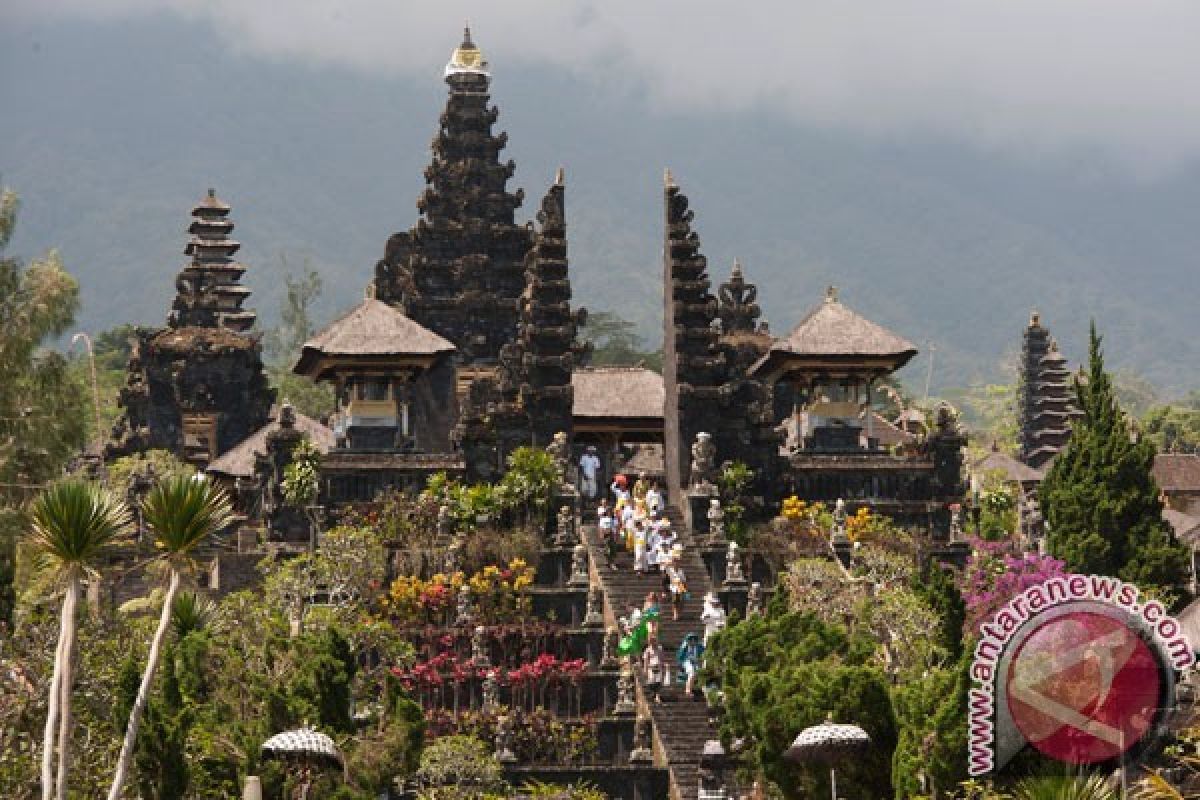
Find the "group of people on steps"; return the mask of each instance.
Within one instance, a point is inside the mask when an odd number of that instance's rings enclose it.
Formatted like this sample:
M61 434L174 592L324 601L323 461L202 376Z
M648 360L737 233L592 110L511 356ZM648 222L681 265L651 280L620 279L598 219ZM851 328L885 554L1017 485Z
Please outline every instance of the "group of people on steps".
M630 488L626 475L617 475L610 487L613 498L611 506L606 499L601 499L597 511L599 533L604 544L611 570L618 570L617 555L623 551L633 554L633 571L639 574L662 576L662 589L647 594L641 607L631 604L619 621L622 635L642 644L629 655L642 672L643 684L654 703L662 703L662 688L671 684L673 667L660 640L658 621L663 596L669 600L673 620L677 622L689 597L686 576L682 566L683 546L665 513L665 500L657 483L641 473ZM704 653L710 637L725 627L726 615L717 596L710 591L705 597L699 619L705 633L688 632L675 650L674 668L677 679L684 684L684 695L692 700L697 698L696 678L703 664ZM645 637L631 636L644 624Z

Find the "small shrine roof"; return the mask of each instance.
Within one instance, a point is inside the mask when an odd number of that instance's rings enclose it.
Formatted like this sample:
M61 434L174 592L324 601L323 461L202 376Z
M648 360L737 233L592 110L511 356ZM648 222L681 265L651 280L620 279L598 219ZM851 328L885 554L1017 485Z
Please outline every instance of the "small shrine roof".
M1043 472L1026 464L993 446L992 450L985 456L974 463L973 468L976 472L998 470L1004 473L1009 480L1023 484L1040 482L1044 476Z
M1181 541L1193 547L1200 545L1200 517L1171 509L1165 509L1162 514L1163 519L1171 526L1177 538Z
M663 415L665 396L663 380L661 375L647 368L622 366L588 367L575 370L572 376L572 386L574 391L573 416L577 418L650 418L661 419Z
M1160 453L1155 456L1152 469L1152 473L1161 490L1168 492L1175 491L1189 491L1200 492L1200 454L1184 454Z
M379 300L369 297L360 304L321 330L303 345L301 357L292 371L306 375L322 356L387 356L400 355L432 357L456 349L451 342L404 315L401 311Z
M266 442L268 434L280 428L279 419L279 406L274 406L271 411L271 417L269 422L209 464L205 471L233 477L249 477L253 475L256 455L266 453ZM314 419L297 412L295 412L295 429L307 435L322 455L335 446L335 436L332 430Z

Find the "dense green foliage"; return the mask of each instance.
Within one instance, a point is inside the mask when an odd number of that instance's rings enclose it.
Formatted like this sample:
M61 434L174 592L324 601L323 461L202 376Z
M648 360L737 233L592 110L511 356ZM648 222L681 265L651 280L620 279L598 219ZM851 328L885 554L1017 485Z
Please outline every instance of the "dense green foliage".
M798 731L824 721L831 714L836 722L860 724L870 736L873 744L867 754L849 763L838 765L839 790L849 796L879 797L891 795L891 758L897 742L897 729L888 687L882 672L871 665L874 643L866 635L849 633L843 626L825 623L811 612L788 611L785 591L773 598L769 614L751 617L721 633L711 642L706 669L710 675L720 679L727 709L721 724L721 735L728 745L735 738L748 738L750 766L778 786L787 799L828 795L828 772L825 768L793 764L783 756Z
M939 621L936 633L937 640L951 661L957 661L963 653L963 633L966 616L966 605L952 572L931 560L920 573L913 578L912 589L937 615Z
M1048 525L1048 548L1073 571L1114 575L1146 587L1172 591L1183 585L1187 575L1188 555L1161 517L1162 505L1157 485L1151 473L1155 452L1152 442L1131 435L1129 424L1117 401L1110 378L1105 369L1100 340L1093 325L1089 348L1087 379L1076 382L1078 400L1083 416L1075 425L1069 444L1054 462L1040 488L1040 497Z
M306 258L302 273L297 275L289 272L286 255L282 255L280 260L284 271L284 293L280 303L278 324L265 333L264 346L269 381L280 399L291 403L297 411L315 419L334 410L334 391L330 383L318 384L291 371L299 356L303 345L315 332L316 327L313 321L312 305L321 294L323 282L319 274Z
M662 371L662 350L649 351L635 324L612 311L600 311L589 314L581 332L581 338L592 345L591 364L600 365L628 366L641 365L656 371Z
M1180 406L1158 406L1149 410L1142 419L1143 432L1147 439L1152 442L1159 452L1170 453L1200 453L1200 408Z
M92 416L83 384L72 373L62 355L41 349L49 340L70 330L79 302L77 282L65 271L55 252L26 264L5 254L16 224L18 203L15 193L0 187L0 415L0 629L12 624L18 552L16 540L26 521L21 510L40 486L58 475L65 464L85 442Z

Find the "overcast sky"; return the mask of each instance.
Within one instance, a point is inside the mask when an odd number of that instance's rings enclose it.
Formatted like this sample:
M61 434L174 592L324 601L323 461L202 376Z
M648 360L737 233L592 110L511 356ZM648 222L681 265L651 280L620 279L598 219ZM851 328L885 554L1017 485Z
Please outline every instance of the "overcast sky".
M163 9L213 25L233 49L262 57L334 64L379 74L428 77L431 64L442 64L466 17L495 69L511 62L571 71L585 79L644 94L667 107L706 113L774 107L802 123L879 137L946 136L975 146L1030 157L1102 156L1143 179L1166 175L1200 159L1200 0L777 0L737 3L700 0L599 0L592 2L513 0L479 2L368 0L4 0L6 24L49 18L119 18L155 13Z

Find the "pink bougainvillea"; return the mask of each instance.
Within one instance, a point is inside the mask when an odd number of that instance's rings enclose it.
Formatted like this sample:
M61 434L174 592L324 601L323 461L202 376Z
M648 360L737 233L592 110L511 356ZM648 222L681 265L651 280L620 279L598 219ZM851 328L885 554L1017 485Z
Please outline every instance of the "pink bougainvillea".
M993 542L972 538L972 554L968 561L964 579L963 595L967 608L966 627L969 634L977 633L980 626L1005 604L1026 589L1067 573L1064 562L1046 555L1016 550L1009 542Z

